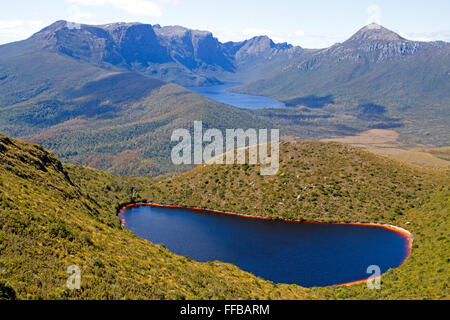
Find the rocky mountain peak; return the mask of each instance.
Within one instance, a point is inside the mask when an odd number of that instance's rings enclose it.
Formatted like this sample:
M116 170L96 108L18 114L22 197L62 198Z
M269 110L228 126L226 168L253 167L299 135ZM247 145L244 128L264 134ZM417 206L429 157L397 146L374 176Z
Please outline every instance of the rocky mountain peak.
M373 23L366 26L361 29L348 40L346 41L349 42L373 41L407 41L396 33L376 23Z

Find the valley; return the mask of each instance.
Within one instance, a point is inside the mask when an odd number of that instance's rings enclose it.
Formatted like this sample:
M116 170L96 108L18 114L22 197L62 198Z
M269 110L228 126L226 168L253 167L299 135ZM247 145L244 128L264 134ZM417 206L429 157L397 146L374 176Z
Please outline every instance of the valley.
M449 62L450 44L442 41L428 42L411 41L377 24L371 24L361 29L346 41L301 57L300 59L263 79L251 82L234 90L238 92L268 96L293 106L306 107L313 112L318 109L332 115L338 113L355 118L354 125L362 129L366 121L371 120L370 129L392 129L400 133L400 140L411 147L421 144L431 144L438 147L447 146L449 140L448 131L448 123L450 100ZM353 123L342 118L348 126Z
M354 136L370 130L392 130L399 134L398 143L406 150L448 146L448 78L437 64L449 65L448 44L443 42L426 43L409 41L384 28L363 28L347 41L324 50L309 50L283 43L277 44L267 37L260 36L241 42L220 43L211 33L178 27L165 27L134 23L130 24L84 25L74 28L65 21L58 21L25 40L0 46L0 133L41 144L54 152L65 162L95 167L115 174L153 177L187 170L193 167L176 167L170 164L170 133L176 128L192 129L193 120L203 121L206 126L224 130L228 128L279 128L283 137L316 140ZM433 87L427 95L420 93L418 82L407 74L419 74L416 65L423 66L431 74L425 87ZM389 73L394 62L402 71L395 74ZM383 80L385 93L375 83L380 76ZM244 86L229 88L229 83L243 82ZM324 82L323 74L337 75ZM430 53L436 58L431 61L424 60ZM361 84L373 84L374 87L362 88ZM398 87L399 77L409 81L402 80L402 88ZM369 93L373 96L361 96L361 92ZM402 155L401 159L410 159L409 155ZM356 80L347 81L353 74ZM441 161L435 161L438 166L444 165ZM336 65L336 59L345 59ZM366 66L363 71L358 65Z
M412 41L373 22L343 41L322 49L308 49L259 35L238 41L220 41L212 32L177 26L142 23L77 24L60 19L24 40L0 45L0 299L43 300L318 300L325 299L348 300L450 299L448 287L449 264L450 162L450 43L443 41ZM203 163L175 165L173 131L182 130L189 138L196 133L195 123L201 122L204 129L216 130L216 138L234 128L244 132L243 142L252 143L245 131L279 130L280 140L276 174L265 175L260 153L259 161L228 164ZM382 290L372 290L359 280L367 278L367 266L380 265ZM79 291L67 287L68 267L79 267L83 276ZM206 141L201 140L197 145L202 157ZM187 148L188 157L196 152Z
M239 86L239 83L228 83L226 84L213 86L199 87L188 87L187 89L191 90L215 101L235 107L243 109L247 109L251 110L267 108L280 108L285 107L285 104L275 100L262 96L258 96L242 94L238 93L230 92L229 89Z

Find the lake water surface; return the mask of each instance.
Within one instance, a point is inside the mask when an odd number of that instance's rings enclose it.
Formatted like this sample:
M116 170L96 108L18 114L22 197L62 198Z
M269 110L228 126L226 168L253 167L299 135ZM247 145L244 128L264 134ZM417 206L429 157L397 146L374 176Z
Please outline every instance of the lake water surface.
M240 83L227 83L227 84L211 86L201 87L188 87L189 90L191 90L218 102L244 109L250 109L252 110L266 108L280 108L285 107L285 104L276 100L267 97L229 92L226 90L241 85Z
M385 228L373 226L299 223L254 219L237 216L186 209L140 206L121 211L121 217L125 222L125 226L139 236L157 244L163 243L170 251L203 262L217 260L234 264L244 270L271 281L278 283L298 284L305 287L326 286L346 283L368 278L367 268L372 265L378 265L382 272L400 266L408 254L408 239L400 233Z

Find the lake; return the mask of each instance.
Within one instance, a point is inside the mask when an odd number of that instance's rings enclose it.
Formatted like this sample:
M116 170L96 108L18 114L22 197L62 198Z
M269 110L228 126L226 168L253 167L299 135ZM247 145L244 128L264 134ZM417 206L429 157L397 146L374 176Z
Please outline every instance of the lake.
M267 97L244 94L229 92L226 90L228 89L242 85L239 83L227 83L227 84L211 86L201 87L188 87L188 89L207 97L218 102L230 105L236 107L244 109L250 109L252 110L266 108L281 108L285 107L285 104L276 100Z
M278 283L298 284L304 287L325 286L347 283L368 278L367 268L372 265L378 265L383 273L389 269L400 266L409 254L409 241L406 236L396 231L378 226L301 223L255 219L232 215L187 209L143 206L123 209L120 215L126 227L138 236L157 244L164 244L171 252L202 262L217 260L234 264L244 270L268 280Z

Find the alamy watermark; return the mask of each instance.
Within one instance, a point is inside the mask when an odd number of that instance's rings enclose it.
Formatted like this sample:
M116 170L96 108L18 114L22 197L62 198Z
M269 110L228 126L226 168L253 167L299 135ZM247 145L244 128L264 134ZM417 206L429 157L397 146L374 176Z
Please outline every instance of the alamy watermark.
M188 164L195 164L199 165L204 163L215 164L238 164L261 165L260 171L261 175L274 175L278 173L279 167L279 129L270 129L270 142L269 140L269 129L225 129L225 139L220 129L209 129L203 132L203 125L202 121L194 121L194 125L193 138L190 131L186 129L178 129L174 131L171 137L171 142L179 142L172 150L171 157L173 164L177 165Z
M67 21L66 23L66 27L70 30L80 30L81 28L81 24L79 23Z
M72 265L68 267L66 272L70 275L67 280L66 285L69 290L77 290L81 289L81 268L75 265Z
M366 282L368 289L374 290L375 289L380 290L381 288L381 268L377 265L372 265L367 268L367 274L371 274L371 275L367 280Z

